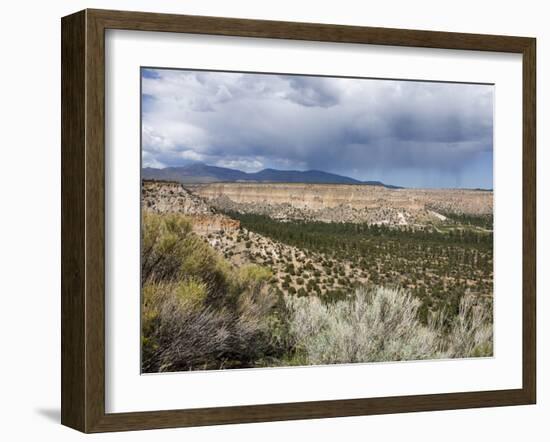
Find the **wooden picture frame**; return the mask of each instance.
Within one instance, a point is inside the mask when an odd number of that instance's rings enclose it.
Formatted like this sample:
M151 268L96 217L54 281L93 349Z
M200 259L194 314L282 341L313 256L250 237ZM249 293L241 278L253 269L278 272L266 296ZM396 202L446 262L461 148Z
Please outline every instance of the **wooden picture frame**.
M536 279L536 61L536 41L532 38L302 23L99 10L86 10L62 18L62 407L61 416L62 424L84 432L97 432L334 417L529 404L534 404L536 399L536 310L535 301ZM517 53L523 56L523 352L523 383L520 389L290 403L108 414L105 409L105 140L105 34L106 29L153 31L298 40Z

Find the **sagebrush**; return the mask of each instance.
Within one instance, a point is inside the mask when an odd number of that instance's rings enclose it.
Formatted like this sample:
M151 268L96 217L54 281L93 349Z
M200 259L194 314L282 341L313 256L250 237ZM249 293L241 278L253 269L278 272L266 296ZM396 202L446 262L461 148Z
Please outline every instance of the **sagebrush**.
M277 298L267 287L266 282L270 275L268 270L252 265L236 269L232 268L203 241L193 233L189 221L180 215L161 215L145 213L143 220L142 273L142 369L147 372L239 367L250 366L270 353L269 322L268 318Z
M386 287L361 287L328 300L304 288L296 295L283 295L268 283L272 277L269 269L256 265L232 266L203 239L193 233L190 221L184 216L177 214L156 214L144 211L142 241L142 371L152 372L292 365L303 365L490 356L492 352L492 302L469 294L462 297L456 313L441 311L420 314L421 301L406 290Z
M472 296L465 296L460 303L459 313L452 322L450 327L445 326L439 315L433 315L425 326L418 318L419 301L403 290L378 287L370 290L359 288L346 300L326 304L316 297L300 297L286 296L285 300L290 314L290 332L296 351L302 355L301 361L304 365L362 362L392 361L483 356L492 356L492 324L490 320L490 303L477 303Z

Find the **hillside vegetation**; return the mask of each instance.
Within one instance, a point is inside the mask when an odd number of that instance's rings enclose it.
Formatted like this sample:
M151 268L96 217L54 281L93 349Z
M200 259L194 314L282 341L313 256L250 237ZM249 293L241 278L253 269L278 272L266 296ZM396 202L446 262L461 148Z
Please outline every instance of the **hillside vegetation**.
M493 236L491 232L475 230L475 225L451 224L441 225L436 229L415 230L411 228L395 228L365 224L292 221L280 222L266 216L232 212L228 215L240 221L242 227L278 242L286 244L317 254L302 262L286 262L283 255L275 267L283 267L286 272L279 272L276 284L282 291L293 277L287 277L288 272L297 275L295 280L303 283L297 284L321 297L334 298L342 297L342 292L351 287L368 283L375 286L396 286L405 288L421 302L420 309L422 320L426 324L430 312L446 312L448 323L458 313L461 300L466 293L488 298L492 295L493 260L492 249ZM251 257L257 264L270 264L273 260L260 257Z
M422 311L422 301L409 290L375 285L348 287L341 297L333 300L320 296L313 290L300 296L283 292L274 285L272 270L267 266L254 264L235 266L195 233L188 218L178 213L154 213L144 210L142 228L142 371L151 372L315 364L484 356L492 355L492 302L473 295L464 294L458 303L456 315L447 316L445 308ZM353 247L338 248L338 254L356 253Z

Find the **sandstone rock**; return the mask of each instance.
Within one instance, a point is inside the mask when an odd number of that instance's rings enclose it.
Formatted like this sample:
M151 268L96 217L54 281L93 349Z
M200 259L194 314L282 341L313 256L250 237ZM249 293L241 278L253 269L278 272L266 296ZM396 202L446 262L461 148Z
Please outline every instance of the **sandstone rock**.
M489 191L454 189L390 189L380 186L277 183L264 184L256 183L210 183L212 184L186 185L189 190L219 210L266 215L279 220L299 219L309 221L338 222L351 222L403 226L416 224L423 225L429 222L439 222L445 220L445 216L438 212L477 215L493 214L493 193Z
M226 232L239 230L240 226L240 222L218 213L212 208L201 198L193 194L184 188L181 184L168 182L162 182L144 181L142 184L142 205L144 209L160 213L180 213L188 216L193 225L193 229L197 234L206 235L216 232Z

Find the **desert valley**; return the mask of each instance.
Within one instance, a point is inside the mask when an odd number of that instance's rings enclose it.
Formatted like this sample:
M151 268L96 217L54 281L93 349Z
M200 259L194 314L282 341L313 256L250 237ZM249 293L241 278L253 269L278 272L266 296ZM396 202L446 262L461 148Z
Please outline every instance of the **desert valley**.
M490 314L492 303L493 258L492 253L492 191L456 189L405 189L394 186L358 184L258 182L233 182L183 183L172 181L144 180L142 187L142 205L144 213L153 213L163 217L173 213L184 217L190 224L192 232L234 269L256 266L267 270L263 288L281 299L290 297L316 299L326 305L349 301L356 289L375 290L380 287L406 291L414 301L416 318L426 327L436 318L445 330L451 328L466 299Z

